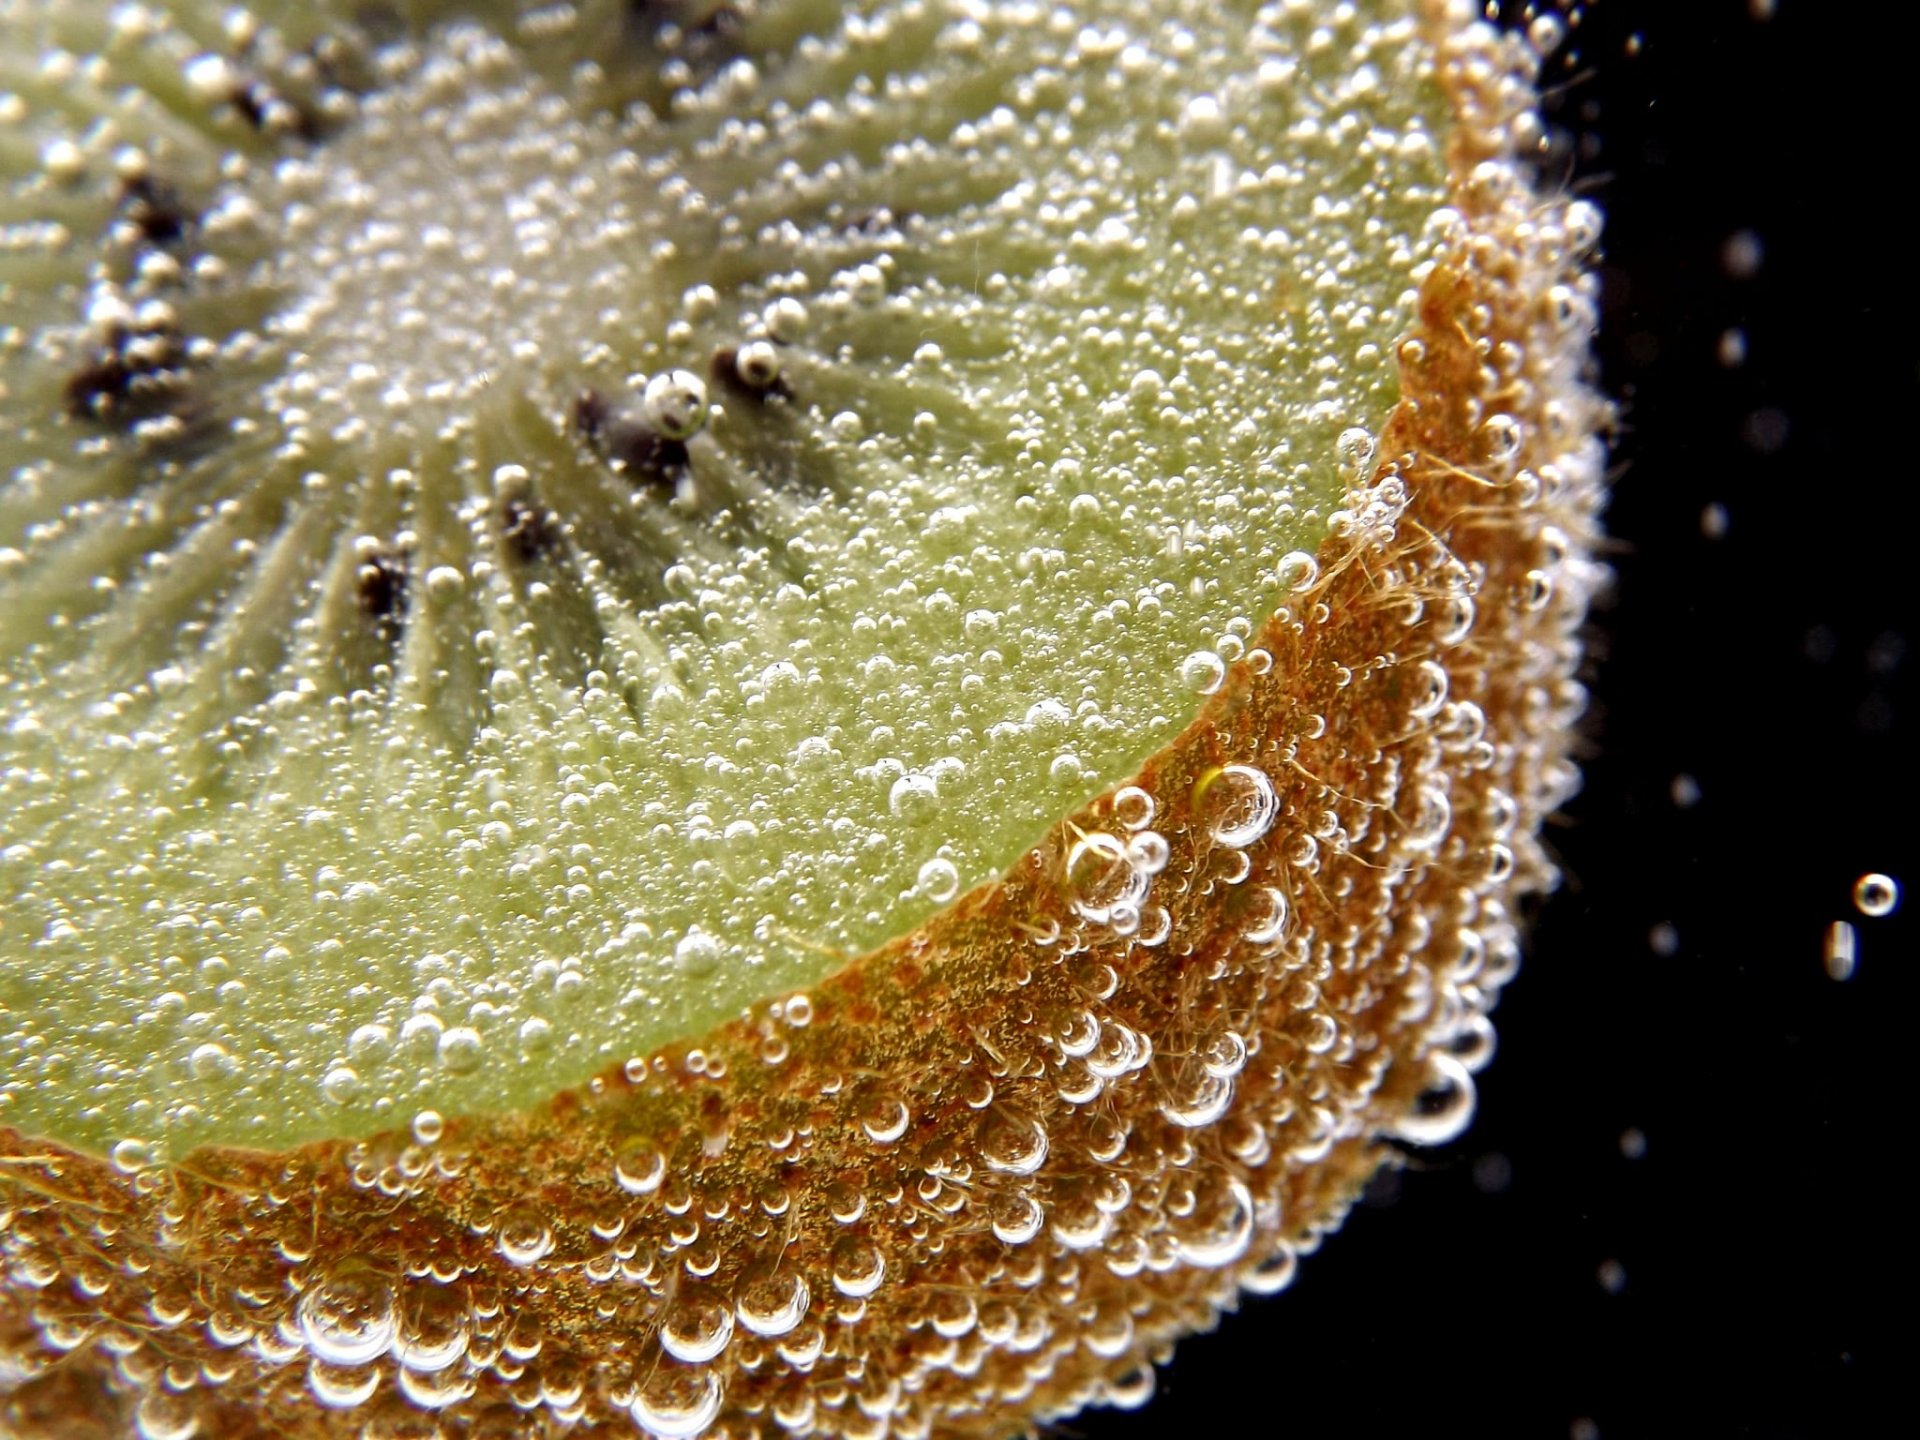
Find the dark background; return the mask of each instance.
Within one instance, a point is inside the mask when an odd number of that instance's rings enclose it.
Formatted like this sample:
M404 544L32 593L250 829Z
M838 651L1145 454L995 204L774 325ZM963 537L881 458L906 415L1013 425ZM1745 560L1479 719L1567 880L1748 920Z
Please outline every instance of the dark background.
M1622 415L1609 517L1617 585L1594 619L1585 790L1551 835L1567 877L1534 926L1526 968L1499 1005L1500 1054L1480 1078L1480 1116L1465 1137L1386 1180L1277 1298L1247 1301L1215 1334L1186 1342L1144 1411L1089 1413L1060 1432L1108 1440L1232 1426L1232 1434L1372 1437L1429 1433L1617 1440L1637 1436L1845 1437L1906 1432L1913 1422L1910 1298L1916 1276L1902 1159L1907 1129L1894 1069L1913 1009L1914 895L1883 920L1854 910L1853 882L1869 870L1920 886L1914 836L1915 576L1901 515L1920 463L1905 430L1920 408L1919 233L1893 218L1915 187L1916 78L1899 8L1805 0L1596 0L1544 80L1567 153L1554 167L1607 211L1601 374ZM1844 917L1859 933L1857 973L1837 983L1823 965L1826 927Z

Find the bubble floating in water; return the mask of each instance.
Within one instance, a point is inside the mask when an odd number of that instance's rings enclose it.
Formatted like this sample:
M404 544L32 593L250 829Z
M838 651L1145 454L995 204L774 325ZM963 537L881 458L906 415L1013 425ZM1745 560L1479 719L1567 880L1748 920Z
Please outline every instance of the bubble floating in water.
M1850 980L1856 971L1858 951L1857 931L1851 922L1836 919L1827 929L1823 947L1823 958L1826 972L1831 979L1842 982Z
M1860 876L1853 889L1853 902L1861 914L1871 918L1880 918L1892 913L1898 906L1900 895L1898 883L1891 877L1877 872L1870 872Z

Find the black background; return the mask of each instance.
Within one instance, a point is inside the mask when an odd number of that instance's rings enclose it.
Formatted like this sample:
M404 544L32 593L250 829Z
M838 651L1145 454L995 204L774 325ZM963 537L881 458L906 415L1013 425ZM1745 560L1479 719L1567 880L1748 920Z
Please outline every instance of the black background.
M1920 373L1919 234L1894 216L1913 201L1917 80L1899 6L1845 6L1810 0L1596 0L1547 74L1549 116L1567 133L1558 175L1604 207L1602 377L1622 411L1609 522L1617 584L1594 618L1584 792L1550 836L1567 877L1534 926L1526 967L1500 1003L1500 1054L1480 1078L1480 1116L1465 1137L1386 1180L1278 1297L1247 1301L1216 1333L1186 1342L1142 1412L1092 1412L1059 1431L1102 1440L1221 1430L1240 1435L1715 1436L1834 1437L1911 1432L1913 1233L1905 1228L1908 1106L1895 1071L1912 1012L1915 906L1872 920L1853 909L1852 884L1868 870L1920 885L1914 838L1914 571L1905 554ZM1858 972L1840 984L1823 967L1825 929L1843 917L1859 932ZM1745 335L1745 361L1722 353L1727 330ZM1679 776L1698 785L1693 805L1675 803Z

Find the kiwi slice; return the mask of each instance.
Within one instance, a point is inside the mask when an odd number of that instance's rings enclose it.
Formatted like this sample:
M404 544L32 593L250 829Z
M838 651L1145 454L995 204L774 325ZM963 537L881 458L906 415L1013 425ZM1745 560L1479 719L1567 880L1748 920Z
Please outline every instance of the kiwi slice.
M1491 1003L1516 960L1512 900L1551 878L1533 831L1573 778L1563 753L1598 476L1582 362L1594 217L1526 186L1533 52L1445 5L625 3L175 6L0 0L0 446L1 1160L0 1376L17 1430L89 1412L149 1434L550 1433L614 1423L655 1435L996 1433L1150 1384L1148 1361L1245 1287L1276 1289L1381 1157L1380 1137L1442 1140L1467 1121Z
M8 359L5 640L10 892L4 994L22 1045L0 1092L9 1123L105 1147L132 1136L171 1156L206 1142L272 1147L493 1105L521 1106L825 973L1005 870L1056 819L1124 778L1177 731L1301 576L1396 395L1389 363L1445 191L1430 55L1404 17L1088 5L1082 13L794 3L752 8L439 7L369 21L350 8L183 6L166 22L89 4L29 7L11 78L29 158L8 210L61 231L6 262L20 342Z

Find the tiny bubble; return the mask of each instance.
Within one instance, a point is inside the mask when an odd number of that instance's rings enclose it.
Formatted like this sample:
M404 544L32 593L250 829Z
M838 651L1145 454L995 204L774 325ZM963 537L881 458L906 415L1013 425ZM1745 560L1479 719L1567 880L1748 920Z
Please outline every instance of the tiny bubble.
M1716 541L1724 538L1728 532L1730 521L1729 513L1725 505L1719 502L1713 502L1704 507L1700 516L1700 527L1702 535L1709 540Z
M1616 1259L1609 1258L1601 1263L1597 1270L1597 1279L1602 1288L1610 1295L1620 1295L1624 1289L1626 1284L1626 1273L1623 1265Z
M1754 231L1743 229L1730 236L1722 246L1721 255L1722 267L1729 276L1737 280L1750 280L1759 273L1764 259L1764 249L1760 238Z
M1678 953L1680 941L1677 930L1671 923L1662 921L1653 926L1649 933L1648 942L1654 953L1664 958L1671 958Z
M1691 809L1700 802L1702 791L1697 779L1690 774L1682 773L1674 777L1670 787L1670 794L1673 805L1680 809Z
M1879 675L1890 675L1897 670L1905 657L1906 645L1904 637L1896 632L1888 631L1876 636L1870 643L1866 652L1866 666L1871 673Z
M1725 368L1738 368L1744 364L1748 355L1748 340L1745 331L1737 327L1726 329L1719 338L1717 349L1718 363Z
M1871 918L1880 918L1892 913L1899 903L1900 894L1898 883L1892 877L1876 872L1870 872L1860 876L1853 889L1854 904L1861 914Z
M1829 977L1838 982L1845 982L1853 977L1857 962L1857 932L1852 924L1842 919L1834 922L1828 927L1824 949L1825 968Z
M1513 1179L1513 1167L1508 1157L1500 1152L1491 1152L1476 1158L1472 1168L1472 1180L1477 1190L1488 1195L1502 1194L1510 1189Z
M1750 413L1742 423L1741 430L1743 441L1755 454L1770 455L1779 452L1785 445L1790 429L1789 419L1784 412L1773 408L1762 408Z
M1625 1159L1637 1161L1644 1158L1647 1152L1648 1141L1644 1132L1637 1127L1630 1127L1622 1132L1618 1141L1620 1152Z

